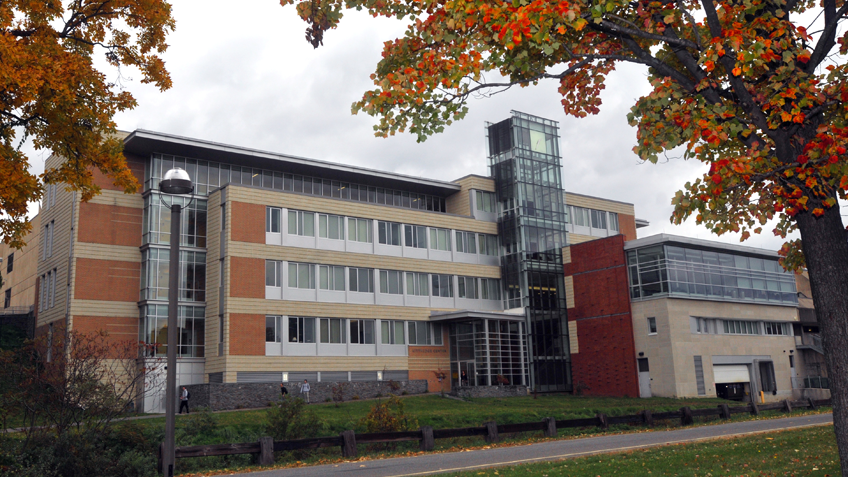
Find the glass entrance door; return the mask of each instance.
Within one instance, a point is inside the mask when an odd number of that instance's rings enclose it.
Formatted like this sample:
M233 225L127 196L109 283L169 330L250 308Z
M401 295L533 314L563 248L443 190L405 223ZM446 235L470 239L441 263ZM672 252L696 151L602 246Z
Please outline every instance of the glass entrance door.
M460 364L460 386L473 386L477 385L476 380L475 361L463 361L458 364Z

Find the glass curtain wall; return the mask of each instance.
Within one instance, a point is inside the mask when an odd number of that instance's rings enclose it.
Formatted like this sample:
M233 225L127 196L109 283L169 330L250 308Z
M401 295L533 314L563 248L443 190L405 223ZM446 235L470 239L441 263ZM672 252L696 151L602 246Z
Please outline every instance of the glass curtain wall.
M511 118L487 127L490 175L495 179L499 208L499 227L503 250L502 269L505 297L507 309L524 307L528 335L531 384L537 391L570 391L572 386L562 260L561 251L566 242L567 211L563 198L559 149L558 124L553 121L513 111Z
M528 385L525 334L525 323L502 320L474 320L474 321L451 323L449 330L449 342L451 365L451 389L462 386L482 386L503 384L508 385Z

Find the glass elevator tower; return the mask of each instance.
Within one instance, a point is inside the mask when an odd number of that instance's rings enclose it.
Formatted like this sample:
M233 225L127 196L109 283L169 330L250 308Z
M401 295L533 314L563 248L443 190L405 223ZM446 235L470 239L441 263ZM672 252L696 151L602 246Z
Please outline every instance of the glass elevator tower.
M503 254L501 260L505 304L507 309L523 309L526 321L531 387L538 391L572 391L572 386L562 253L562 247L566 245L566 228L567 214L563 196L557 122L512 110L512 117L495 124L487 124L487 140L490 176L494 178L499 206L498 222Z

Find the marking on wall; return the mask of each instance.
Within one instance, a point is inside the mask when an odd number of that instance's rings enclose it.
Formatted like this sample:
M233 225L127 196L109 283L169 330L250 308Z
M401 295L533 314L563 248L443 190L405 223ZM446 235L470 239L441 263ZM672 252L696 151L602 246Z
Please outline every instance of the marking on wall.
M564 278L564 283L566 295L566 302L567 308L574 308L575 306L574 289L573 276L568 276Z
M577 321L572 321L568 323L569 340L570 354L579 354L579 348L577 328Z

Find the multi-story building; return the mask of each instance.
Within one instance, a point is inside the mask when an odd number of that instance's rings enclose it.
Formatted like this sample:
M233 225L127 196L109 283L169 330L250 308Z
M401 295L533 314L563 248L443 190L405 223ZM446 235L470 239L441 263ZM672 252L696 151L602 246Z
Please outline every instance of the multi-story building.
M670 235L662 234L625 242L621 235L566 247L566 283L570 288L568 308L571 332L572 358L576 386L597 394L683 397L714 396L736 399L778 399L793 395L797 356L793 327L798 321L795 277L781 268L776 252Z

